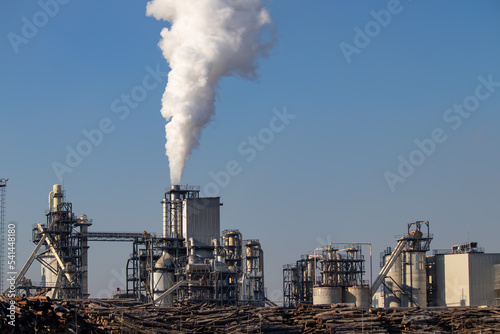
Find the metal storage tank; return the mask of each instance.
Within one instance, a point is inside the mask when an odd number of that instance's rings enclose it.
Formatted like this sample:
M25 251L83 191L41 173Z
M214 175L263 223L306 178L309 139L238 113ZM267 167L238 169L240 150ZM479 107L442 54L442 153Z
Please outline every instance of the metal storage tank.
M370 306L370 292L369 287L361 286L352 286L347 288L347 291L345 295L345 302L348 303L354 304L354 305L363 307L366 310L368 310Z
M154 299L156 300L162 294L173 286L174 282L174 272L172 267L173 265L170 255L168 253L164 253L161 258L157 261L155 265L155 269L153 275L153 283ZM156 306L169 306L173 305L173 294L169 294L162 299Z
M57 270L58 268L58 264L56 259L54 255L49 251L47 251L44 255L40 256L47 264L47 265L42 264L41 267L41 282L43 286L48 287L54 287L56 286L57 278L57 274L53 273L49 268L49 266L50 266Z
M315 277L316 275L314 255L310 254L307 258L307 280L310 281L315 281Z
M342 287L313 287L313 305L327 305L341 303L342 301Z
M58 207L60 204L63 196L62 191L62 186L58 184L54 184L53 186L53 190L49 193L49 210L54 212L58 210Z
M222 246L226 254L225 261L229 266L230 269L239 272L242 270L242 239L243 241L242 234L237 230L224 230L222 237Z
M407 252L406 255L409 262L410 266L407 267L406 274L406 286L410 287L413 299L416 304L421 307L427 307L427 278L426 269L425 252ZM407 304L402 306L413 306L411 301L408 299Z
M402 293L399 287L402 287L402 254L396 258L396 259L385 280L385 282L391 289L394 293L394 295L389 291L385 287L384 302L385 307L401 307L401 302ZM386 255L385 260L386 261L389 259L390 255Z
M248 274L252 274L253 264L253 260L256 255L254 255L252 249L251 245L251 241L247 241L245 247L246 268Z

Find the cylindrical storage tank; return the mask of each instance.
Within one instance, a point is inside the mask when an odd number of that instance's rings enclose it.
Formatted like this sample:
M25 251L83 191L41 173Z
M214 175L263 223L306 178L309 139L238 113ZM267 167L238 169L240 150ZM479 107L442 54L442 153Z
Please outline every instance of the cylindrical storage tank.
M252 267L253 261L252 259L253 255L251 241L248 241L246 247L246 256L247 260L246 261L246 265L247 273L250 274L252 273L253 265Z
M315 268L314 263L315 265L314 255L308 255L307 266L307 280L310 281L314 281L315 275Z
M426 262L425 252L410 252L406 254L410 261L410 265L406 271L406 284L409 288L412 293L413 300L416 305L413 304L411 300L408 300L408 305L403 305L409 307L417 305L421 307L427 307L427 285Z
M53 206L52 210L55 211L59 210L58 209L58 207L61 202L63 196L62 191L62 186L59 184L54 184L53 187Z
M360 306L362 307L366 310L368 310L370 306L370 292L369 287L361 286L352 286L347 288L347 291L345 295L345 302L348 303L352 304L359 307Z
M336 253L336 257L335 270L336 274L337 272L336 279L337 284L341 284L345 283L342 271L343 271L343 265L342 259L343 261L342 255L338 253Z
M54 274L49 268L49 266L56 269L58 268L58 264L56 259L54 255L50 252L48 252L40 256L47 265L42 264L41 267L41 282L43 286L48 287L54 287L56 286L57 278L57 274Z
M385 280L385 284L391 289L394 294L384 287L384 303L385 307L401 307L401 301L402 293L400 287L402 287L402 259L400 254L396 259L392 267L389 271ZM391 256L386 254L385 261L388 261Z
M324 305L337 304L342 302L342 287L313 287L313 305Z
M173 286L174 278L174 272L172 266L172 262L169 253L164 253L156 263L154 267L153 280L153 296L155 300L162 294ZM162 300L154 305L161 306L173 306L173 294L171 293L164 297Z

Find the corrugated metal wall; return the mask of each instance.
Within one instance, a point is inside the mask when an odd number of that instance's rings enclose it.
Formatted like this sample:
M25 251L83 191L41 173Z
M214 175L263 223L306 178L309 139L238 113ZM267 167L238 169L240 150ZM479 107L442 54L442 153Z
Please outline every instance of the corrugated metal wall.
M187 240L192 237L195 241L195 245L203 245L210 246L213 238L219 239L220 235L220 200L219 196L214 198L207 198L185 199L183 207L183 237Z
M500 254L493 254L469 253L470 283L470 305L476 306L485 305L493 305L495 300L494 285L494 265L500 263Z
M478 253L466 253L462 254L456 254L436 255L436 284L435 305L450 306L469 306L492 305L496 304L495 295L496 295L495 286L495 265L500 263L500 254L496 253L492 254ZM498 275L500 275L500 266L499 271ZM498 280L500 283L500 276Z

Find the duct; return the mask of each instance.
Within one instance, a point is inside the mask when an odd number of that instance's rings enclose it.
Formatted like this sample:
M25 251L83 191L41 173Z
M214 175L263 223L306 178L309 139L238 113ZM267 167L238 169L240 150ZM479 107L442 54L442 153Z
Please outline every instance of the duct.
M164 199L160 202L162 203L163 219L163 235L162 233L163 238L165 238L169 237L168 220L168 203L166 199Z
M89 294L88 291L88 237L82 237L82 251L83 249L82 258L82 295L87 298ZM88 218L85 214L80 217L80 232L82 235L86 235L88 231L88 225L89 227Z

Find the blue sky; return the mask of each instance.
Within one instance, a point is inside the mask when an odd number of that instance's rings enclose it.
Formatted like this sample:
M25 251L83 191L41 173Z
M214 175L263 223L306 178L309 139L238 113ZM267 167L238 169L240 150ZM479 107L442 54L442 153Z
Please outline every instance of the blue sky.
M470 239L477 241L489 252L500 252L497 212L500 160L499 156L500 50L498 40L500 5L497 1L399 1L330 1L274 0L265 2L275 25L278 41L268 58L260 60L259 77L255 83L234 77L221 79L214 118L204 131L200 146L193 153L184 173L183 182L203 188L215 180L210 176L226 169L227 162L236 160L242 171L218 190L223 203L221 228L238 228L245 238L260 239L265 252L266 282L270 299L280 300L282 265L296 261L302 255L333 241L373 242L375 255L394 243L394 235L405 233L407 222L429 219L434 237L432 248L447 248ZM67 197L78 215L85 213L94 220L93 231L161 232L161 199L169 181L168 161L164 153L164 120L159 112L166 79L160 74L154 82L151 72L168 72L168 67L157 45L161 29L167 24L145 16L146 1L60 1L54 17L45 14L42 4L54 1L24 2L9 0L0 5L1 122L0 143L0 178L9 178L7 193L7 221L17 222L19 268L35 246L30 242L32 225L43 220L51 185L60 182L53 168L54 161L65 165L68 147L75 150L86 138L82 131L92 132L104 123L108 132L72 170L63 174ZM90 292L102 297L121 284L120 275L132 250L130 244L90 244ZM250 148L249 136L260 136L266 141L251 162L237 147ZM282 130L266 137L274 116L285 111L294 116ZM117 114L112 107L113 101L127 107L122 97L134 93L141 98ZM373 14L391 9L390 23L378 24ZM411 172L399 174L400 157L414 166ZM391 188L384 175L388 171L401 178ZM340 45L357 46L357 52L345 57ZM465 103L471 111L458 112L453 106ZM370 43L360 44L359 30L365 33ZM38 24L36 33L25 27L26 22ZM150 89L139 95L147 75ZM414 141L427 143L428 155ZM441 143L431 135L438 128Z

